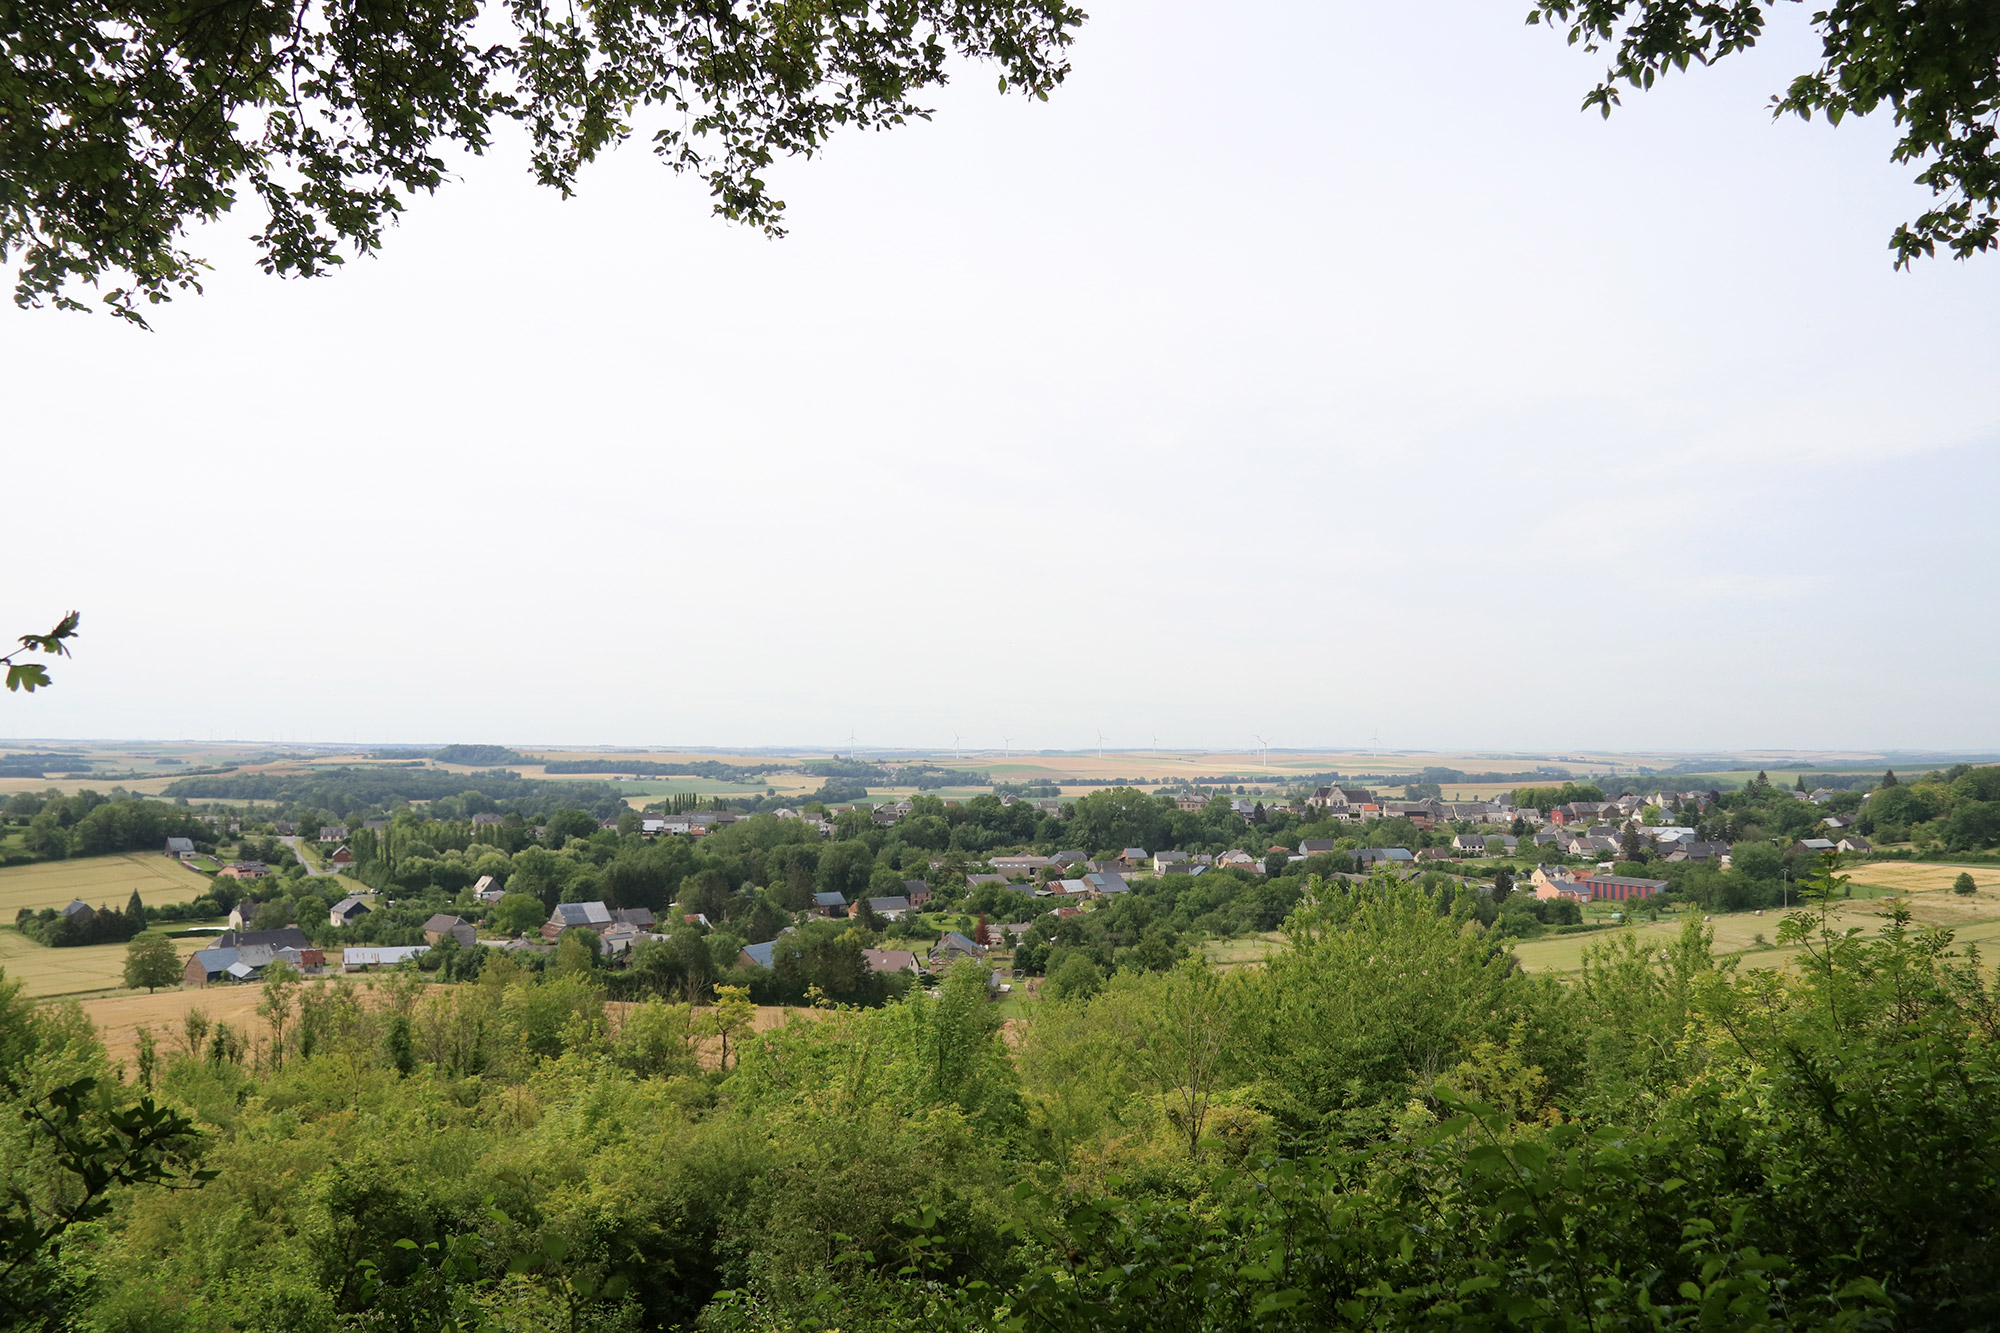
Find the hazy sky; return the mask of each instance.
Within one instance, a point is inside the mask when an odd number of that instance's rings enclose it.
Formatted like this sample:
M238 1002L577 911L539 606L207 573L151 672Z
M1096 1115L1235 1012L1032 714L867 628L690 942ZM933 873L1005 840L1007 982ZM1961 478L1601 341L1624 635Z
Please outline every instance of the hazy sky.
M510 144L410 211L381 256L316 283L279 283L251 267L245 214L212 231L209 295L160 310L155 334L56 313L0 313L0 484L7 491L0 629L11 636L81 607L86 633L50 692L0 698L0 736L729 744L965 744L1242 746L1259 730L1280 744L1450 747L1999 747L2000 257L1892 272L1886 238L1928 199L1888 157L1888 123L1772 123L1765 102L1815 49L1794 6L1753 56L1634 95L1608 122L1577 109L1601 62L1521 23L1522 3L1094 3L1068 85L1046 104L998 98L982 69L937 96L934 123L837 140L824 158L778 172L793 235L779 242L710 218L706 190L630 149L587 173L578 200L535 190Z

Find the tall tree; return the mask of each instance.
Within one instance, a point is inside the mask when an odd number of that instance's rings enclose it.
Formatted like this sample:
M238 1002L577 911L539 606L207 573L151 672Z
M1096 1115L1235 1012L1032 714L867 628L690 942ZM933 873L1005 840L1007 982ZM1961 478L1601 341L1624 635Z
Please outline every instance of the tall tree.
M129 988L145 987L150 993L158 988L176 985L182 978L182 965L172 941L162 934L146 933L135 937L128 945L124 968L124 984Z
M1214 1098L1227 1083L1232 1067L1240 1057L1245 1033L1238 988L1199 960L1190 960L1158 980L1156 1000L1134 1051L1135 1064L1166 1100L1173 1120L1185 1139L1190 1160L1198 1159Z
M1084 15L1064 0L850 0L813 4L627 0L570 8L523 0L492 6L447 0L360 7L341 0L185 6L121 0L18 0L0 29L0 256L17 260L16 303L85 310L78 292L95 287L114 313L143 325L140 307L198 287L202 260L183 246L184 232L254 194L263 206L262 267L281 276L314 276L380 246L384 227L416 194L436 191L455 149L483 153L507 121L527 130L534 178L568 195L585 163L639 133L672 170L704 178L721 215L780 234L783 203L769 192L765 172L778 157L817 153L837 127L887 128L928 114L918 97L945 82L952 55L997 65L1000 86L1044 98L1069 72L1064 53Z

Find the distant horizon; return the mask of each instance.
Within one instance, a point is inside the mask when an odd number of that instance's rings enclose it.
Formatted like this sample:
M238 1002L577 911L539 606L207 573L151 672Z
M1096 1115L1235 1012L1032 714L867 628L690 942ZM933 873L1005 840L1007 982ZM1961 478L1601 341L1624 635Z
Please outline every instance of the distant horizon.
M788 754L952 756L952 744L831 745L822 743L773 744L585 743L558 741L310 740L246 737L42 736L0 738L0 748L77 745L212 746L313 749L337 754L369 750L431 750L454 744L488 744L523 752L627 754L735 754L784 755ZM1832 765L1863 766L1886 760L1907 761L2000 762L2000 749L1793 747L1602 749L1569 746L1544 749L1473 750L1438 747L1362 747L1331 745L1269 746L1269 755L1404 758L1434 757L1468 761L1600 764L1624 760L1677 759L1683 762L1794 758ZM1123 757L1256 756L1258 747L1213 745L1175 746L1017 746L1006 752L997 745L961 745L956 763L971 757L1052 757L1112 755Z

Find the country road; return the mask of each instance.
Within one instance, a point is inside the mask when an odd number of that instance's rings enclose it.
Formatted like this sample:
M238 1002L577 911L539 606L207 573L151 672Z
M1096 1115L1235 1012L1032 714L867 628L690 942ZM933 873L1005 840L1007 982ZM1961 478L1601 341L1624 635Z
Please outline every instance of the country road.
M309 876L317 877L335 875L336 871L316 867L300 847L301 840L300 836L282 836L277 839L291 848L294 854Z

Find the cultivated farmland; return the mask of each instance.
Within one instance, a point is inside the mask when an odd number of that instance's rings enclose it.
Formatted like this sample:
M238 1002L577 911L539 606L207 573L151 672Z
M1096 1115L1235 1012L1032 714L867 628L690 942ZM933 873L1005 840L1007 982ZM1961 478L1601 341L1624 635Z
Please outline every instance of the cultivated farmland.
M207 891L209 880L160 854L136 852L89 858L0 868L0 920L11 922L20 909L60 908L77 898L92 906L122 910L135 888L149 907L191 901Z
M1914 862L1866 862L1849 867L1847 871L1857 891L1863 887L1894 893L1948 892L1959 874L1969 872L1981 894L2000 890L2000 866L1968 866Z
M0 966L8 980L23 982L23 993L30 998L47 998L86 994L123 987L123 967L128 946L120 943L51 949L36 943L11 928L0 929ZM199 939L175 940L178 952L184 960L205 942Z
M1834 914L1837 928L1857 927L1867 936L1880 932L1889 894L1907 894L1914 924L1949 929L1958 945L1976 944L1989 951L2000 937L2000 902L1984 883L1976 896L1961 897L1947 891L1962 867L1916 863L1868 863L1854 868L1854 899L1842 901ZM1771 947L1786 913L1770 908L1761 913L1715 914L1707 924L1713 930L1716 955L1739 955L1745 967L1772 968L1790 965L1798 950ZM1619 932L1608 930L1528 940L1515 945L1516 956L1524 970L1564 973L1580 970L1584 948L1610 940ZM1678 912L1667 912L1658 923L1635 924L1625 928L1649 947L1664 947L1678 934L1686 918Z

